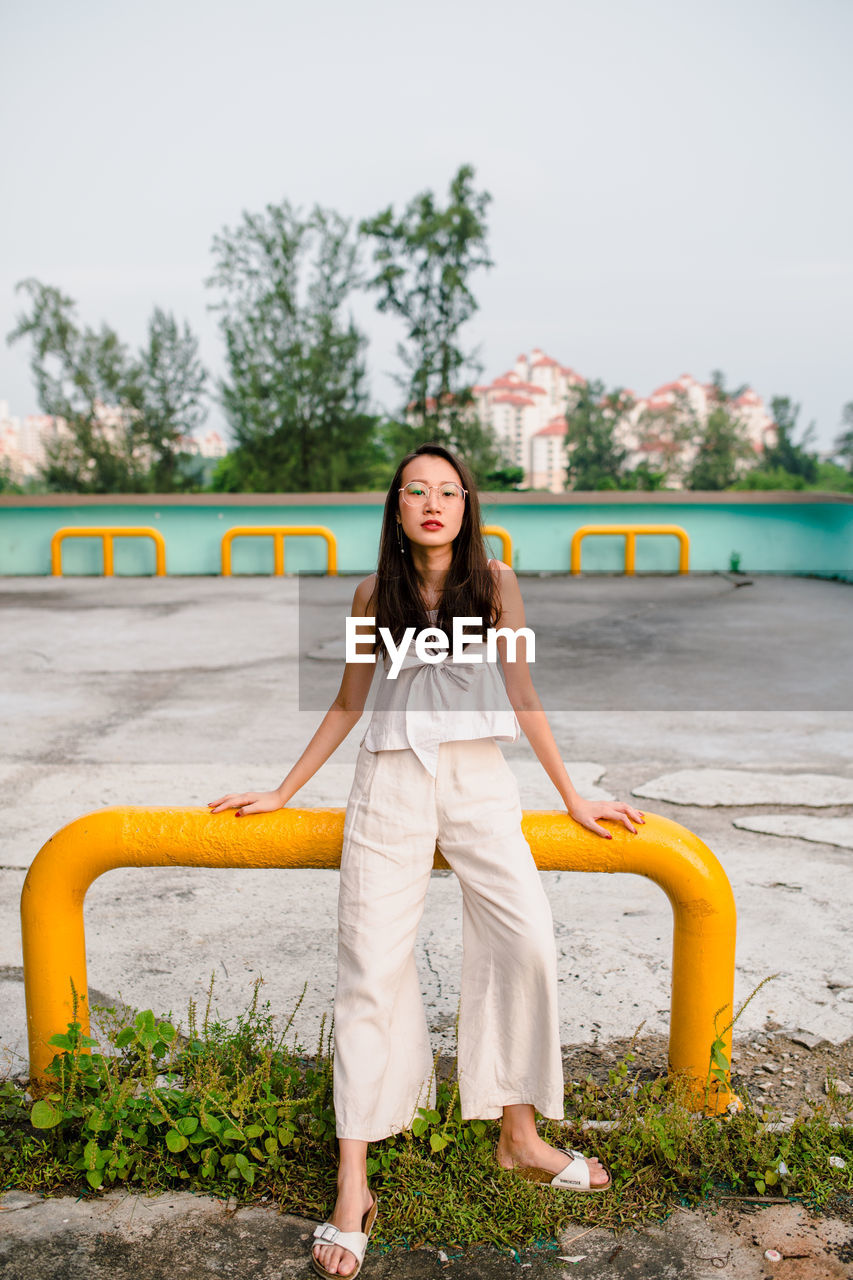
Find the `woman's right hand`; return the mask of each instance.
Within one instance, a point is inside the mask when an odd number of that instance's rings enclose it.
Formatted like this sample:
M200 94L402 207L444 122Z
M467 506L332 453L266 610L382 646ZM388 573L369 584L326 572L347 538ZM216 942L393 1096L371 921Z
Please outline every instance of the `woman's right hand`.
M230 794L208 803L208 807L211 813L215 813L230 809L236 809L236 817L244 816L249 814L275 811L284 807L279 791L271 791L263 793L240 793Z

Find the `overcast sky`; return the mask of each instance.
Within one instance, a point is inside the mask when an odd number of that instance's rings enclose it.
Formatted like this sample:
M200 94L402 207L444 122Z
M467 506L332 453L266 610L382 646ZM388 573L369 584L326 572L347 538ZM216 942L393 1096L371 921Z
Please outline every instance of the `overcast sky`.
M19 416L37 410L25 344L4 344L21 303L13 284L30 275L77 299L81 323L106 321L135 347L156 304L191 322L209 368L222 372L222 349L206 288L213 234L283 197L306 208L317 201L358 219L429 187L441 195L461 162L475 165L477 185L491 191L490 244L495 266L475 286L481 309L467 330L490 379L535 345L584 374L645 393L686 371L704 380L715 367L767 398L783 393L802 403L801 422L816 419L820 448L831 445L845 401L853 400L853 182L851 178L853 5L850 0L577 0L435 0L415 5L399 0L240 0L149 0L144 4L43 0L38 6L4 5L0 302L0 395ZM372 388L377 406L394 409L397 327L364 298L355 313L368 333Z

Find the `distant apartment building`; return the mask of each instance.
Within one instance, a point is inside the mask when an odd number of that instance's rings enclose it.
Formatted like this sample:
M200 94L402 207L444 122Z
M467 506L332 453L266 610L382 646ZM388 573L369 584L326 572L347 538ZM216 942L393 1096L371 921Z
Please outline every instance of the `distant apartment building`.
M702 428L717 402L717 390L713 384L699 383L691 374L682 374L679 378L658 388L647 397L638 399L630 392L634 403L620 419L620 440L628 450L627 466L632 469L645 460L652 469L663 470L667 475L667 487L679 488L695 460L698 449L697 430ZM740 460L736 469L741 473L759 460L765 449L776 443L777 427L761 398L751 388L747 388L731 402L730 407L742 425L753 456Z
M508 461L524 469L523 487L560 492L566 489L566 411L576 402L578 390L586 385L585 378L535 347L529 356L521 354L512 368L489 383L472 388L479 419L492 427ZM616 411L615 437L627 451L626 468L633 469L642 462L667 473L666 486L679 489L697 451L696 431L705 421L714 401L714 386L700 383L688 373L643 397L627 389L622 394L624 407ZM775 439L775 425L761 398L748 388L733 403L757 458Z
M207 458L220 458L226 456L229 448L222 436L216 430L209 430L202 436L182 436L179 441L181 448L186 452L195 456Z
M529 357L523 353L517 358L514 368L494 379L492 383L473 387L476 409L481 420L492 426L508 462L524 469L524 487L549 489L556 492L565 489L566 452L565 447L566 411L575 401L577 389L586 385L586 380L576 372L534 347Z
M61 439L68 431L68 424L63 417L43 414L28 415L22 419L9 414L7 401L0 401L0 457L7 465L12 478L19 481L35 477L47 461L46 446L49 442ZM95 420L106 438L114 442L125 425L127 410L95 401Z
M8 402L0 399L0 465L5 464L12 479L19 482L35 477L46 462L45 444L60 437L68 428L64 418L35 413L22 418L10 414ZM217 430L210 430L199 436L184 436L180 438L180 446L186 453L206 458L221 458L227 453L227 445ZM106 439L115 444L127 424L127 410L95 401L95 418Z
M5 464L12 479L19 482L35 476L45 461L45 441L56 437L64 424L50 415L34 414L22 418L10 414L8 402L0 399L0 464Z

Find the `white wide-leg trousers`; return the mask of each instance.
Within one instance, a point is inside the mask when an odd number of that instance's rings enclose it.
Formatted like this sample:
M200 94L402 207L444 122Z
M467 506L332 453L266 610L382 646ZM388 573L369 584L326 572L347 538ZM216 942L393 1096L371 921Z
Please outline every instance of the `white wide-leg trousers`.
M433 1058L413 951L437 844L460 881L463 898L463 956L458 1036L458 1073L462 1119L498 1119L505 1105L528 1102L547 1118L564 1118L564 1094L557 1005L556 949L550 905L521 827L521 805L515 778L494 738L441 743L435 779L410 749L370 751L361 746L346 811L339 893L337 983L334 1010L334 1098L337 1137L377 1141L411 1126L419 1108L434 1105Z

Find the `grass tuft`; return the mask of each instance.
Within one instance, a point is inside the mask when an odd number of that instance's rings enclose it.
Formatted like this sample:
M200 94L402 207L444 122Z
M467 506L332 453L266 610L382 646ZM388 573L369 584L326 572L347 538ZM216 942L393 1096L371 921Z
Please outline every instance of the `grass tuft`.
M324 1018L314 1054L287 1040L305 991L280 1032L267 1002L260 1004L258 978L247 1010L231 1021L211 1017L212 979L201 1027L194 1003L189 1006L186 1035L166 1016L105 1007L95 1010L98 1037L82 1037L76 1004L68 1030L50 1041L56 1048L47 1086L34 1101L14 1078L0 1082L0 1185L47 1193L98 1193L115 1185L152 1192L175 1188L250 1201L266 1197L288 1213L322 1220L331 1208L335 1190L335 1126L332 1102L332 1030ZM545 1139L595 1155L612 1171L613 1190L600 1196L558 1192L523 1181L496 1166L497 1123L476 1120L462 1123L456 1074L437 1080L436 1109L419 1108L408 1131L368 1148L371 1183L383 1202L378 1245L414 1248L424 1243L451 1249L487 1244L510 1250L545 1246L572 1225L623 1228L665 1218L675 1207L722 1195L796 1197L815 1209L853 1191L853 1132L838 1094L808 1101L814 1114L800 1116L786 1133L768 1127L777 1117L748 1098L740 1114L712 1119L691 1111L683 1081L641 1078L631 1047L602 1084L589 1077L566 1083L566 1123L542 1122Z

